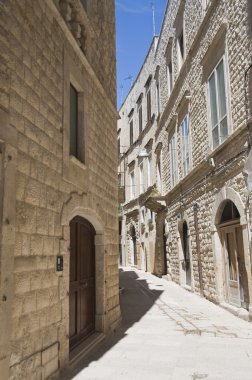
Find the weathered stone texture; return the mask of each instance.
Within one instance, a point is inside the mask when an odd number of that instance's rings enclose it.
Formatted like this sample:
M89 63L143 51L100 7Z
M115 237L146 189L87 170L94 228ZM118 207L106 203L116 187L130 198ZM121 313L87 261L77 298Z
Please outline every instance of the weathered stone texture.
M103 296L106 303L103 315L106 332L120 320L118 293L117 243L117 211L115 205L117 200L116 161L115 58L115 36L114 1L89 2L94 7L87 10L89 19L85 16L93 37L87 41L89 52L86 59L83 52L77 47L67 26L52 0L24 1L11 0L7 2L0 2L0 108L7 112L10 125L17 133L16 141L6 141L4 133L5 125L0 122L0 143L9 144L5 158L8 162L12 143L16 150L15 182L9 187L5 179L3 193L0 186L0 200L5 199L7 190L12 194L15 211L13 250L10 256L13 260L10 287L13 295L10 299L11 311L8 317L11 324L10 339L0 340L0 372L6 374L10 363L9 379L45 379L68 362L68 336L69 312L68 308L69 270L69 225L62 226L62 209L73 193L82 194L85 199L85 208L93 211L100 217L104 238L104 251L100 254L109 258L103 273L107 285ZM64 157L63 140L66 135L63 124L68 98L64 98L64 83L71 83L66 74L65 53L71 58L81 74L85 76L85 92L87 97L85 113L87 130L86 141L88 176L83 173L68 181L64 180L63 159L69 160L68 153ZM59 253L64 256L64 269L62 274L56 274L56 257ZM1 261L7 250L1 242ZM2 352L2 343L5 347L8 362ZM8 174L5 169L4 176L0 170L1 180ZM1 207L1 229L4 224ZM1 325L6 322L1 317ZM4 375L3 380L9 378Z
M251 10L248 1L232 2L209 0L206 8L202 7L206 2L197 0L187 1L174 0L169 2L154 55L148 54L139 74L120 110L121 119L118 123L118 137L120 138L121 152L125 154L119 165L119 171L122 171L122 162L126 162L126 201L123 205L122 214L122 249L128 263L132 264L132 236L129 232L132 224L137 232L137 246L147 248L147 257L151 249L149 245L162 236L155 228L165 228L167 269L168 277L180 284L186 285L185 272L185 259L183 255L182 223L187 222L189 238L190 263L192 269L191 288L214 302L222 302L227 299L223 285L225 281L224 254L218 227L220 220L220 210L228 198L239 208L240 220L243 231L244 257L247 275L250 301L247 307L251 318L252 285L251 278L251 243L247 235L251 229L251 205L246 176L243 172L248 153L251 131L251 53L252 49L251 30ZM211 131L209 127L208 81L213 70L224 55L226 60L227 98L229 137L214 151L211 144ZM151 148L148 152L152 154L152 184L158 188L160 194L154 196L157 202L166 204L166 218L161 225L157 223L158 213L152 238L147 229L146 219L141 220L141 207L145 206L144 200L151 196L145 187L143 195L139 190L139 153L152 138ZM156 98L152 97L152 107L155 114L153 125L149 128L143 123L144 130L140 136L138 132L137 98L143 93L142 104L146 107L145 81L151 75L153 79L153 95L157 68L159 68L160 96L160 114L159 116ZM187 176L183 176L181 123L185 114L189 114L190 144L192 166ZM170 138L175 131L177 139L176 157L178 170L178 180L176 186L171 185L171 153L169 147ZM184 29L185 58L180 68L177 39L182 24ZM134 108L133 119L135 128L134 144L129 147L129 111ZM171 57L173 66L173 88L170 94L168 90L167 64ZM130 173L134 167L135 173L136 192L133 200L130 197ZM157 174L158 150L161 145L161 192ZM156 250L155 259L159 269L162 262L160 252ZM143 158L145 181L147 176L146 158ZM137 265L142 267L143 258L139 255ZM161 275L166 271L162 267L156 274ZM247 101L245 97L245 88L247 93ZM156 248L162 246L160 241ZM248 78L245 83L245 72ZM142 221L146 226L141 226Z

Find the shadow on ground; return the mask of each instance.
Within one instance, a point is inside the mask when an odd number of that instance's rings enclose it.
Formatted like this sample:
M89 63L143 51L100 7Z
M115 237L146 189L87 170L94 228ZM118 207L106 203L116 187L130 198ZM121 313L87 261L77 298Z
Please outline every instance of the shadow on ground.
M127 335L127 330L140 320L150 309L161 295L163 291L156 290L148 291L148 285L145 280L139 278L135 272L120 269L119 275L121 292L120 297L120 301L122 320L121 326L115 331L106 337L106 338L99 346L76 365L76 368L70 371L61 378L63 380L69 380L73 378L91 363L98 360L117 343Z

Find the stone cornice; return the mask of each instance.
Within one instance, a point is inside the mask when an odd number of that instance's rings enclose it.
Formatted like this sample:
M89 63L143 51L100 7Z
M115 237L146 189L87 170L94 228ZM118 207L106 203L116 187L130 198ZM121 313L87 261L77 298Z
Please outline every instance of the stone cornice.
M215 168L214 160L211 160L216 158L220 152L222 153L227 150L230 144L240 135L246 130L247 126L246 124L243 124L233 132L222 144L209 154L207 155L205 159L189 172L187 176L180 180L178 184L166 194L162 197L155 197L156 200L161 200L165 199L167 204L168 204L177 197L190 189L196 179L196 183L203 178L208 175L212 172L214 172Z

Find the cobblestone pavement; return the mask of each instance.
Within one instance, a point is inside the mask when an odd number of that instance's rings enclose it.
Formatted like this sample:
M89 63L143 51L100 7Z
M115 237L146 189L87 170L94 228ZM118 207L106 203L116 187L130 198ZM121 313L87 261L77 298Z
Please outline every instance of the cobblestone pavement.
M227 311L173 283L146 273L128 268L124 268L120 274L120 284L123 289L121 296L122 326L102 343L96 351L92 353L76 367L69 378L77 380L115 380L119 379L136 380L184 380L188 379L225 380L252 380L252 324L236 317Z

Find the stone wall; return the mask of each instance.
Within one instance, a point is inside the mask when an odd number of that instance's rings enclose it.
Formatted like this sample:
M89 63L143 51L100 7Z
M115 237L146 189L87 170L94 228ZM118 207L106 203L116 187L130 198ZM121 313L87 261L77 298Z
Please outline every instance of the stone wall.
M205 2L196 0L188 1L173 0L168 3L154 57L149 62L147 57L138 77L150 75L154 76L159 67L160 93L160 116L154 99L153 104L155 114L154 123L147 133L152 142L151 153L156 152L161 148L161 162L162 192L153 196L149 194L150 198L161 205L166 202L166 253L168 277L186 287L185 262L183 251L182 225L186 221L188 230L190 266L192 270L190 288L217 303L227 301L223 284L226 280L224 276L224 256L218 224L220 223L220 211L227 199L231 200L239 208L240 218L240 227L243 231L244 257L250 297L249 315L251 319L251 296L252 292L250 239L251 223L251 205L246 176L243 172L250 146L251 105L249 92L251 75L249 74L245 83L245 74L251 63L250 15L247 1L233 2L210 0L204 8ZM212 147L209 123L208 80L213 70L224 55L226 66L226 82L228 125L229 130L228 137L215 150ZM191 166L187 176L183 175L181 123L186 113L189 117ZM174 132L177 140L176 157L178 172L178 181L174 187L171 180L171 154L169 142ZM129 103L133 108L141 91L136 81L120 111L121 115ZM184 61L179 65L178 39L183 27ZM173 66L173 89L169 92L168 85L167 64L171 58ZM145 147L146 142L139 136L137 143L125 153L128 160L136 145L139 152ZM141 200L145 195L137 193L135 200L124 205L124 214L134 202L141 206ZM156 166L153 164L153 186L158 186ZM127 121L122 119L119 129L129 131ZM158 263L162 262L161 253L156 250L155 259ZM247 102L243 93L246 85L249 97ZM160 239L161 234L158 230L155 238ZM158 276L164 273L165 265L162 271L157 271Z
M3 379L45 379L54 372L68 365L69 345L69 308L68 304L69 280L69 222L74 213L89 219L101 237L95 246L101 262L96 264L101 286L97 295L97 330L105 332L114 327L120 318L118 289L117 212L116 148L115 67L114 1L108 9L102 0L92 16L100 18L96 23L91 19L94 37L88 49L104 56L97 42L101 34L106 35L102 46L107 52L103 59L89 61L74 38L60 12L52 0L0 2L0 78L0 132L1 154L0 168L1 178L0 192L1 232L1 307L0 372ZM73 77L85 82L83 89L85 100L84 108L86 161L85 165L70 157L65 148L69 146L69 134L67 128L69 117L68 97L66 89ZM59 253L64 259L64 272L56 272L56 257ZM98 74L97 61L104 78ZM102 30L96 30L98 24ZM111 22L107 27L108 17ZM108 74L109 79L104 86Z

